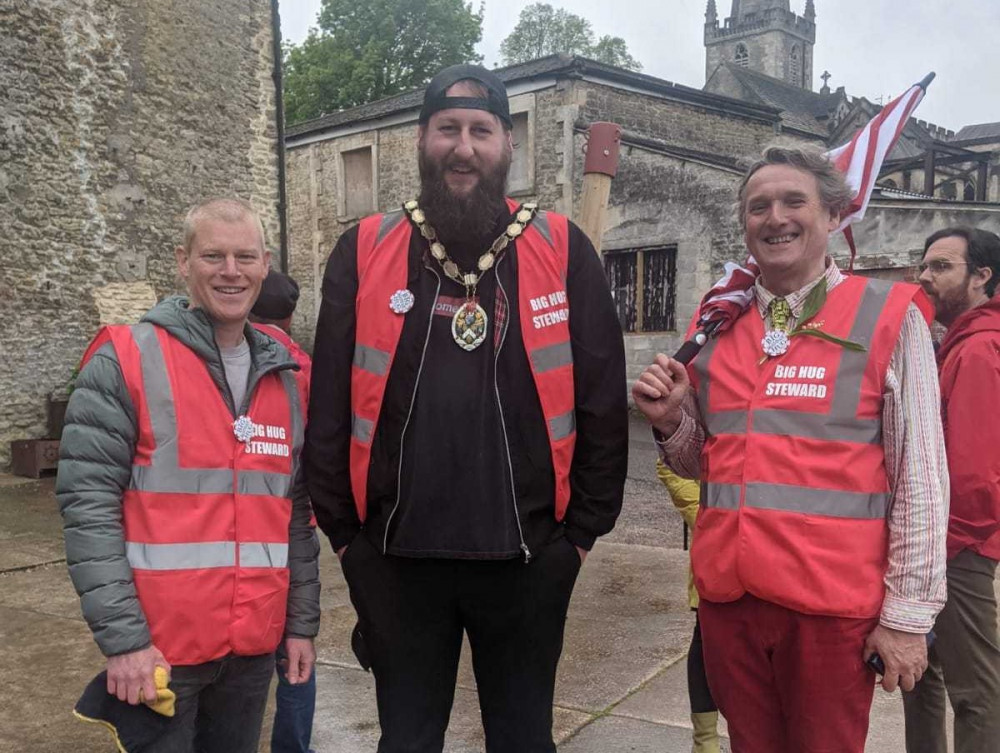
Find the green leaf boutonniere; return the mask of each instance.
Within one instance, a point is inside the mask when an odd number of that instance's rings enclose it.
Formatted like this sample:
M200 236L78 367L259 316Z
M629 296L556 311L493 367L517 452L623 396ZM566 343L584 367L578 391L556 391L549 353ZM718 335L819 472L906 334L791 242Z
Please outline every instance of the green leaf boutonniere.
M791 331L786 334L788 339L801 335L816 337L841 346L843 348L854 351L862 352L867 351L865 347L858 343L838 337L822 330L824 321L813 322L813 318L820 312L827 298L827 284L824 278L812 289L804 302L798 325ZM759 363L763 364L770 357L766 353Z

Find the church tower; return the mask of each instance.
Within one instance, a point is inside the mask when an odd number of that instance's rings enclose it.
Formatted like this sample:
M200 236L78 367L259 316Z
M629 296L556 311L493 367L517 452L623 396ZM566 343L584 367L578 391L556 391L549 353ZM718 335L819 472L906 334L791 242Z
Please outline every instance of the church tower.
M815 40L815 9L813 0L806 0L803 16L799 16L790 9L790 0L732 0L730 16L720 26L716 1L708 0L704 36L706 51L706 81L721 63L730 62L808 90L812 90L813 47Z

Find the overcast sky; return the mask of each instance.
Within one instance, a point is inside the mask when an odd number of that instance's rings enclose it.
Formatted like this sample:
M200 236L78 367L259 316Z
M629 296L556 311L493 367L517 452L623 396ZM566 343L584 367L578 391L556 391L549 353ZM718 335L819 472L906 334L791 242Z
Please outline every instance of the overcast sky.
M899 94L932 70L938 75L914 116L956 130L964 125L1000 121L1000 68L995 60L1000 33L1000 1L991 0L814 0L817 11L817 39L814 51L814 90L823 85L819 77L825 69L831 73L830 87L845 86L848 94L878 102ZM555 7L561 7L590 20L596 36L607 34L624 38L632 55L642 63L644 73L693 87L702 87L705 79L703 33L706 0L548 0ZM516 24L519 11L532 0L485 0L483 39L478 47L488 68L500 64L499 45ZM315 23L321 0L280 0L283 38L299 43ZM721 18L729 15L732 0L716 0ZM792 9L801 15L806 0L791 0Z

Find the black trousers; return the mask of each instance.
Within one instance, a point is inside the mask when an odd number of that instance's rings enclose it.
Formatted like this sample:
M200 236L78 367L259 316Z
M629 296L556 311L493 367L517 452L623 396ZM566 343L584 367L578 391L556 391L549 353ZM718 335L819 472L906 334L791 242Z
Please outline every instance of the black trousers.
M710 690L706 676L704 660L704 650L699 621L697 617L697 609L695 609L696 619L687 659L687 678L690 708L693 714L713 712L718 710Z
M256 753L258 745L271 679L274 672L274 653L256 656L228 656L201 664L172 667L169 687L176 693L175 714L166 734L146 749L147 753Z
M441 753L453 701L463 633L469 636L488 753L549 753L555 751L552 735L552 710L556 669L561 652L567 608L580 566L578 551L563 537L542 548L527 566L522 560L484 561L404 558L382 555L361 533L347 549L341 561L374 672L381 733L378 753Z

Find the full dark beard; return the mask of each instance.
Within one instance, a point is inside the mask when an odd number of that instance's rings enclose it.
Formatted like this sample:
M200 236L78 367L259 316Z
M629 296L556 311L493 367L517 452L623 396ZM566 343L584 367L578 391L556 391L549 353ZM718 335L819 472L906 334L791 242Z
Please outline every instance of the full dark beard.
M479 171L479 180L473 189L465 196L455 196L446 183L444 176L449 162L432 162L421 150L418 155L418 163L421 180L419 203L430 223L444 243L473 243L491 235L501 214L506 208L504 195L511 158L510 152L505 152L504 158L489 172Z

